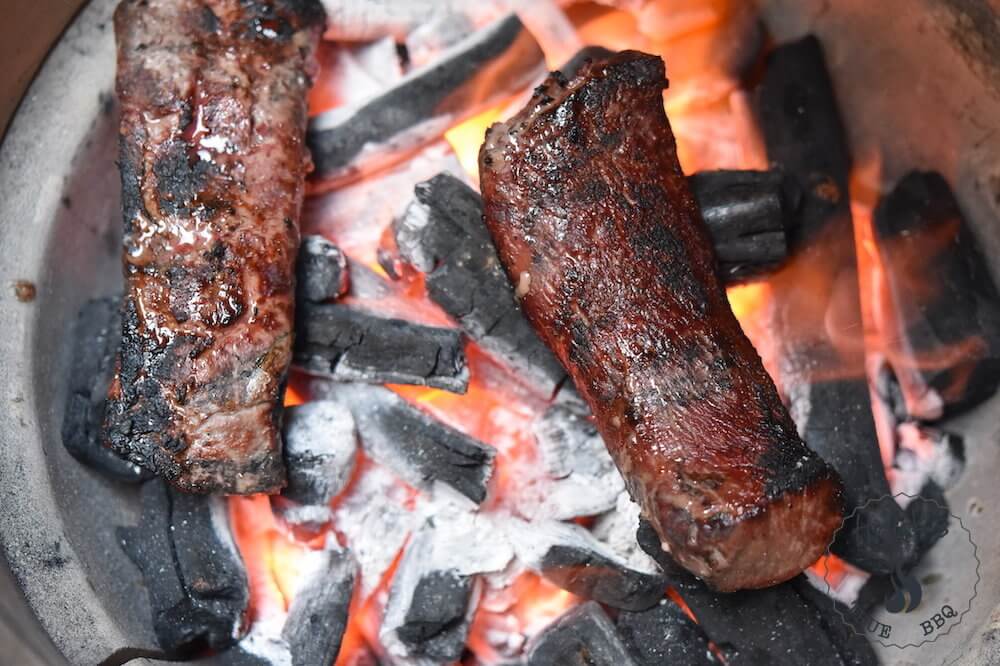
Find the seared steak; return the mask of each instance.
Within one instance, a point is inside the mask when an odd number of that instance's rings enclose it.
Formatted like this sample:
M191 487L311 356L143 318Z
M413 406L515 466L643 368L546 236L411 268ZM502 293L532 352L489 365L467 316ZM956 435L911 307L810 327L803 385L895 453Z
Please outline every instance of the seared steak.
M658 57L626 51L606 61L589 65L570 82L556 72L540 87L526 108L508 122L492 126L480 155L480 173L487 225L528 319L564 365L597 419L598 427L633 496L676 561L720 591L769 586L793 577L821 556L841 518L839 478L802 441L769 376L733 314L716 273L711 240L678 163L673 136L663 109L664 65Z
M125 298L123 308L123 337L110 393L105 433L117 453L163 476L180 489L195 492L249 493L275 491L284 485L280 432L280 399L291 356L295 263L299 239L298 222L310 160L303 142L307 119L306 95L315 66L313 56L325 19L319 0L124 0L114 14L118 51L117 91L121 109L120 164L123 193Z

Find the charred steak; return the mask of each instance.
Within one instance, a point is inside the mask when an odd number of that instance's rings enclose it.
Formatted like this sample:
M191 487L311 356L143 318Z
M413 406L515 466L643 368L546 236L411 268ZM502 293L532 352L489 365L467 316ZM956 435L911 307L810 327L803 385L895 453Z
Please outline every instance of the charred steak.
M114 14L118 51L117 93L121 108L120 157L123 202L125 292L122 339L104 427L111 447L126 458L163 476L180 489L193 492L248 493L274 491L284 485L280 432L280 399L291 356L295 261L299 241L298 222L310 160L304 142L307 117L306 96L314 66L314 53L325 19L319 0L124 0Z
M840 481L827 465L804 445L759 358L734 317L717 276L710 238L679 166L673 136L663 109L664 65L658 57L626 51L604 62L591 64L571 81L554 72L540 87L526 108L508 122L492 126L480 155L480 173L487 225L528 319L565 366L597 419L598 427L631 492L674 560L721 591L768 586L793 577L821 556L841 518Z

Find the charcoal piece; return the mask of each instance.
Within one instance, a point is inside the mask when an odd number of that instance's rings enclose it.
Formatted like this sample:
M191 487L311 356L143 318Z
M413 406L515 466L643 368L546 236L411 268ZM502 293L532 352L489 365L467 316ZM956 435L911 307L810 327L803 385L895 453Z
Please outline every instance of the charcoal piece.
M618 497L614 508L597 518L591 530L595 538L604 545L621 561L634 570L652 572L661 571L658 563L646 553L638 541L637 533L642 523L640 507L631 498L627 491L623 491ZM644 523L651 529L651 525Z
M649 608L662 597L667 585L667 578L656 568L645 570L636 569L579 525L548 520L525 522L514 519L508 528L510 540L519 559L526 565L556 585L586 599L591 599L616 608L637 611Z
M723 594L714 591L682 569L662 550L656 532L647 521L642 521L636 537L640 545L667 573L670 584L690 608L700 627L711 642L719 649L727 663L780 665L813 664L875 666L878 662L865 639L860 639L836 616L833 602L824 595L816 596L807 589L812 585L801 575L787 582L768 588Z
M864 368L861 311L848 182L851 159L837 102L819 42L811 36L777 47L769 56L754 100L770 163L781 169L799 197L795 226L789 235L791 265L770 283L774 305L770 323L776 342L777 381L804 441L838 472L844 483L844 508L848 514L874 500L838 531L834 552L869 572L887 572L912 555L915 539L903 511L891 501L873 501L890 495L881 459ZM857 344L842 343L852 335ZM885 539L871 538L882 533Z
M450 663L459 659L464 651L473 609L471 605L475 581L473 577L453 568L439 556L434 557L436 531L433 524L427 524L413 537L395 574L379 638L391 653L399 657L421 657L430 659L437 663Z
M712 657L707 638L699 626L688 617L681 608L668 599L664 599L646 611L620 613L617 620L617 629L626 648L638 666L661 666L667 664L682 664L686 666L697 666L717 663Z
M297 297L298 301L322 302L338 297L346 291L348 284L348 277L346 256L333 244L320 235L307 235L302 238L297 261Z
M974 406L995 394L1000 383L1000 295L986 260L947 182L939 173L914 171L902 178L889 195L882 200L875 211L873 228L884 270L885 295L895 316L891 322L884 322L886 336L893 344L896 374L900 377L911 416L926 420L953 415Z
M337 304L307 304L299 309L294 362L304 370L344 381L409 384L439 388L463 394L468 387L468 372L460 334L456 330L421 325L399 319L385 318L349 306Z
M762 276L774 271L788 256L787 230L793 223L794 197L789 193L784 175L776 170L762 171L723 170L694 173L688 180L714 244L719 269L726 284L732 284Z
M853 514L838 531L831 549L834 554L871 573L888 573L914 556L915 540L913 529L900 506L893 500L882 462L873 418L868 383L862 379L843 379L793 385L789 398L791 413L805 442L838 472L843 482L843 498L848 514Z
M439 137L444 131L466 118L501 101L540 78L545 68L544 56L538 44L516 16L508 15L446 50L436 61L411 73L378 97L356 106L331 110L312 119L307 136L315 167L314 177L325 186L332 186L391 165Z
M119 345L121 328L120 313L120 297L88 300L78 314L72 337L73 342L72 359L69 377L69 387L62 427L63 443L69 453L80 462L117 481L136 483L150 478L153 474L120 457L104 444L102 431L106 408L107 391L114 372L115 355Z
M241 559L230 535L224 499L186 494L170 489L162 480L151 480L142 486L142 514L138 526L117 528L124 551L142 572L153 613L153 625L160 647L167 651L189 650L203 643L217 649L228 646L239 638L249 599L248 583Z
M402 258L427 275L426 283L429 296L460 324L463 330L487 352L509 365L544 395L551 395L565 378L565 372L549 349L544 345L524 318L516 302L514 290L502 268L482 218L483 210L480 195L460 180L446 172L415 186L415 199L394 225L396 243Z
M529 641L526 651L526 666L548 666L556 664L560 666L636 666L637 662L632 659L625 647L614 625L597 603L586 602L570 610Z
M327 549L311 554L314 560L311 570L295 592L281 636L290 649L292 666L328 666L336 661L348 619L348 614L355 583L356 563L346 551Z
M519 503L520 512L531 519L544 518L566 520L581 516L597 515L613 508L624 489L624 482L604 444L586 409L564 404L554 404L532 425L543 474L520 494L523 501Z
M435 419L386 388L362 385L328 386L324 396L342 402L353 413L363 449L373 459L396 472L401 478L416 487L430 491L436 481L446 484L474 502L481 503L486 497L487 485L493 471L495 453L494 449Z
M326 505L344 489L354 469L357 447L357 437L353 417L346 407L332 401L314 401L308 403L287 408L284 417L285 460L288 473L288 484L281 494L286 498L305 505Z

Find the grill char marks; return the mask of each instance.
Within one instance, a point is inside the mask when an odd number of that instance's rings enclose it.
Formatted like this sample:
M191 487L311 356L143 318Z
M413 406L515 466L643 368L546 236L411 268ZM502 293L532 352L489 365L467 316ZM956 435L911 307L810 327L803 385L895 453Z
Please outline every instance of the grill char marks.
M304 145L307 91L314 68L313 54L323 26L323 9L316 0L245 2L237 0L123 0L115 14L118 60L117 94L121 103L120 168L123 188L125 300L117 371L109 392L106 435L116 452L165 477L180 489L195 492L247 493L278 490L284 483L280 434L280 397L291 355L298 222L310 160Z
M757 354L739 327L716 275L711 243L679 166L672 134L663 110L664 65L659 58L628 51L590 66L570 82L555 73L539 88L528 106L508 123L492 126L479 158L487 223L511 282L528 286L521 305L530 322L565 366L596 417L599 429L631 492L679 563L721 591L768 586L792 577L822 554L840 520L839 481L831 470L803 444Z

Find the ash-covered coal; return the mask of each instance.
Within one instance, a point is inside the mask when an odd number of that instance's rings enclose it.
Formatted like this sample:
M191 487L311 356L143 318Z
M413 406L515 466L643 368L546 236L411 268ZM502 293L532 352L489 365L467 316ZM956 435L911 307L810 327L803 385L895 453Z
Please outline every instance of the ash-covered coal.
M285 458L288 471L288 484L281 494L286 498L305 505L326 505L345 488L355 466L358 442L354 419L348 408L334 401L313 401L305 404L290 407L285 410L283 431L285 444Z
M423 146L437 139L450 127L478 111L500 102L533 83L544 74L544 56L538 44L516 16L511 14L472 34L444 52L433 62L408 74L395 85L374 98L352 106L336 108L311 119L307 139L316 169L313 177L325 187L332 187L390 166L411 155Z
M486 497L488 483L493 471L495 453L494 449L437 420L387 388L357 384L327 384L317 389L323 397L340 402L352 412L364 450L371 458L391 469L409 484L430 491L435 483L446 484L474 502L481 503Z
M161 648L170 652L192 650L206 645L216 649L227 647L239 639L245 629L243 625L249 598L248 583L242 560L230 534L225 499L185 494L170 488L163 480L146 481L141 490L142 512L139 524L133 527L118 527L118 534L124 551L142 572L152 611L152 624Z
M318 303L333 299L345 293L348 287L347 259L343 252L324 237L317 235L307 235L302 238L297 261L297 289L296 296L299 302L305 301Z
M625 647L615 626L597 603L587 602L570 610L531 640L526 648L526 666L549 666L555 664L562 666L638 666Z

